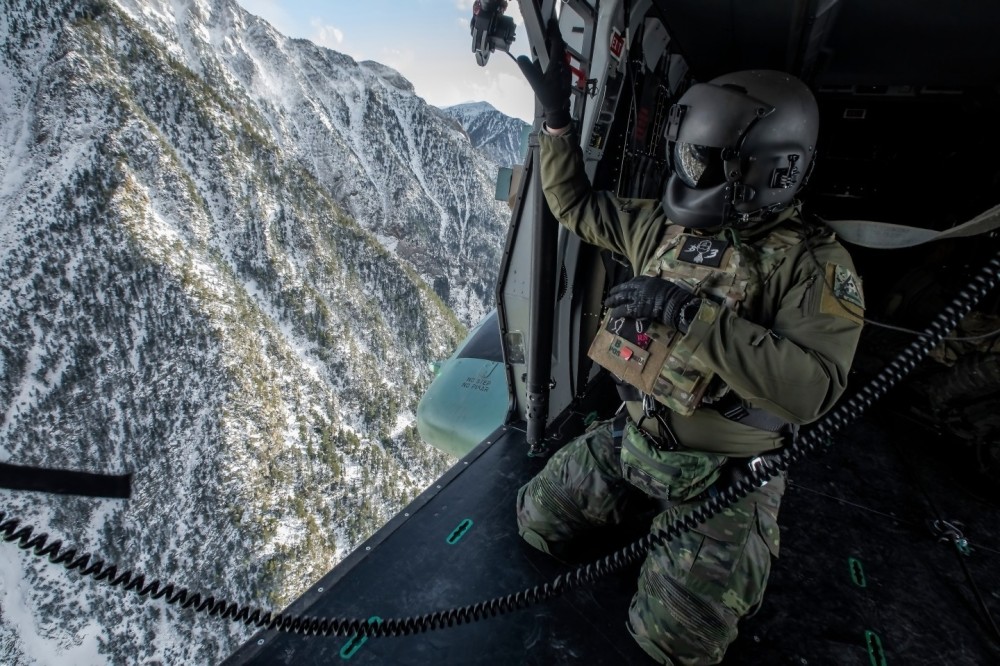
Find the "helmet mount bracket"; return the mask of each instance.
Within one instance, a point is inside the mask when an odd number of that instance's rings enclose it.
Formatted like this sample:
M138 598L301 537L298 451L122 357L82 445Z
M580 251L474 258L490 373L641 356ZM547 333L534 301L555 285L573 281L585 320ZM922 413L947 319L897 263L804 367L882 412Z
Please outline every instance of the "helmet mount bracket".
M667 126L665 130L665 137L668 142L677 141L682 120L688 108L687 105L673 104L668 113Z
M798 154L787 154L788 166L774 169L770 181L770 187L774 189L786 189L798 182L798 178L800 171L796 165L800 157Z

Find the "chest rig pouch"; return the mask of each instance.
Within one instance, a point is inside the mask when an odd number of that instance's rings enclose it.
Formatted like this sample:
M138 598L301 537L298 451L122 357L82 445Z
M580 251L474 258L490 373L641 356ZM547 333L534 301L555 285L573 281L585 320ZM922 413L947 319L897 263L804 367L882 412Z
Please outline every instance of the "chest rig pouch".
M691 415L703 400L715 401L729 389L721 380L714 381L715 373L694 356L693 342L679 331L658 322L625 318L612 319L608 313L588 352L590 358L617 376L680 415ZM771 234L763 245L751 247L736 244L722 233L713 236L685 235L683 227L671 226L665 233L664 240L644 269L642 274L666 279L683 286L697 295L740 313L759 308L753 306L761 286L759 280L751 278L756 271L766 275L785 255L777 251L793 244L786 234ZM757 261L756 269L750 262Z

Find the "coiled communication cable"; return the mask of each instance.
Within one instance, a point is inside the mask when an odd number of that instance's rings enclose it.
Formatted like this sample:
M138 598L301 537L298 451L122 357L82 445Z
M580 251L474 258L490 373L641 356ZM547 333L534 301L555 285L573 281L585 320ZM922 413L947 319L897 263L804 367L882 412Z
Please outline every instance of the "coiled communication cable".
M550 582L514 593L469 605L406 618L388 618L374 624L367 619L310 617L272 613L203 595L156 580L146 585L145 576L128 570L118 574L118 568L69 548L64 550L61 541L48 542L48 534L31 535L35 529L0 511L0 537L68 569L152 599L165 598L167 603L259 628L309 635L355 635L373 637L409 635L471 622L515 611L550 599L621 569L636 561L653 545L664 545L680 534L710 519L821 446L828 446L832 435L853 421L914 369L921 359L997 284L1000 273L1000 254L987 263L929 325L924 336L914 340L867 384L806 431L797 441L777 453L768 456L763 467L724 489L717 495L662 530L653 532L616 552L560 576Z

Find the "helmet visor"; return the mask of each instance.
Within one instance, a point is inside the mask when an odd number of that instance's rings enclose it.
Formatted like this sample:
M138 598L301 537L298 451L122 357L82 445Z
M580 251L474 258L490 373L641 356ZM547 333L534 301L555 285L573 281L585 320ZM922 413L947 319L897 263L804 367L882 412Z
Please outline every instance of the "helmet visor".
M721 149L679 141L674 143L673 156L673 167L674 171L684 184L691 188L699 189L717 186L725 181Z

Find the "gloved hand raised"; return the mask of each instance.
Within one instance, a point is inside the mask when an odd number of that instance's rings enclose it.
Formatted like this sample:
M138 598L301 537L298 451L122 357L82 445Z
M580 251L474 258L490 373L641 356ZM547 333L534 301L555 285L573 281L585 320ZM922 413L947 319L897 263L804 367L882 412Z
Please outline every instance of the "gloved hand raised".
M612 308L611 318L627 317L633 319L653 319L686 333L688 322L681 322L681 313L684 307L701 300L686 288L661 278L645 276L640 276L613 287L604 303L606 307Z
M557 130L567 126L571 123L570 106L571 84L571 73L566 61L565 44L560 32L557 19L549 20L547 33L549 64L543 73L540 64L523 55L517 58L518 65L542 106L546 124L550 129Z

